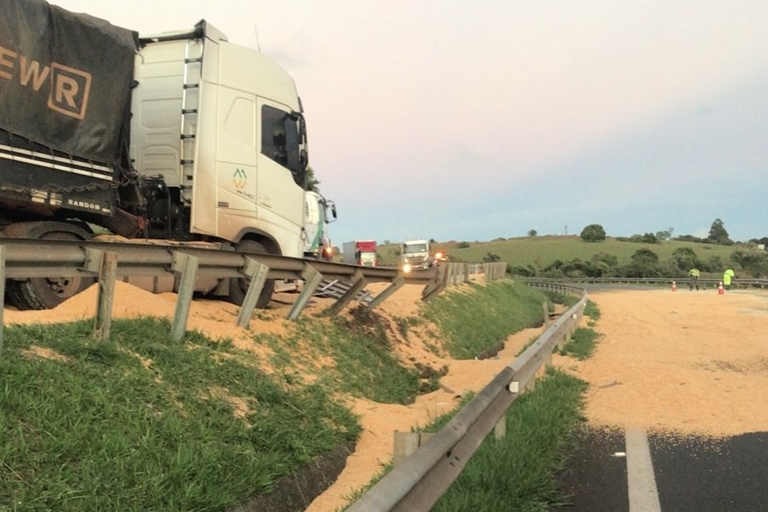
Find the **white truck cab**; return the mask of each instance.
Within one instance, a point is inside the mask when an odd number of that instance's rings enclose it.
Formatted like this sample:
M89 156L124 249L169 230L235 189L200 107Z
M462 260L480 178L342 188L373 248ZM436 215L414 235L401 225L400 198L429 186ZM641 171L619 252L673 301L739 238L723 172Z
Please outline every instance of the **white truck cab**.
M432 263L430 256L430 241L423 239L405 240L401 245L401 263L403 268L406 272L412 269L425 269L431 267Z

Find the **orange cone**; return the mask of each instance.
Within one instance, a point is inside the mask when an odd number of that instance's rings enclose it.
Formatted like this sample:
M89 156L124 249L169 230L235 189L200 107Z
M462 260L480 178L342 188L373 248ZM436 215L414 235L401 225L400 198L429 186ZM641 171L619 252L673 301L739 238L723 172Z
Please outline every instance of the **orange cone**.
M674 292L675 292L677 288L676 287L676 282L674 281L672 281L671 291Z
M719 282L718 287L718 293L719 295L723 295L724 294L724 290L722 282Z

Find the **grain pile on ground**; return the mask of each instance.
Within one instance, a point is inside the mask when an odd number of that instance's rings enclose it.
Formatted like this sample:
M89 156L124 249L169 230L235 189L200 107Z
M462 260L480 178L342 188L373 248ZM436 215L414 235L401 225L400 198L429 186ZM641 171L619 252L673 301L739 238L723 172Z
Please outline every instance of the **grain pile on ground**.
M593 358L583 362L560 358L560 364L591 384L587 402L587 415L591 423L598 426L638 427L653 431L671 431L708 436L727 436L768 430L768 293L756 291L729 291L720 296L716 291L657 290L595 293L589 297L599 306L602 315L596 329L604 335Z
M555 364L589 382L587 417L594 426L639 427L651 430L719 436L766 430L768 422L768 350L768 294L760 292L730 291L718 296L717 291L651 290L598 292L590 296L602 313L595 329L603 334L594 357L587 361L556 357ZM441 379L442 389L420 397L413 405L405 406L374 403L363 399L349 402L359 417L364 430L338 481L310 505L308 512L330 512L345 504L349 496L375 476L392 457L393 432L427 424L434 418L454 408L462 394L480 391L522 348L542 331L534 328L512 336L496 359L457 361L436 355L415 332L396 346L402 359L423 362L437 368L445 366L449 372ZM235 327L237 307L218 301L194 301L188 325L214 338L230 337L239 348L260 352L266 350L252 342L248 331ZM117 283L114 317L157 316L173 317L176 296L172 294L153 295L122 283ZM5 323L45 323L91 318L95 312L96 290L95 286L52 311L39 312L5 311ZM391 319L417 315L422 287L405 285L381 305L378 312ZM285 332L290 297L279 298L271 310L256 314L250 325L251 332ZM330 301L313 300L305 314L313 316L329 305ZM373 285L368 288L376 294L386 285Z

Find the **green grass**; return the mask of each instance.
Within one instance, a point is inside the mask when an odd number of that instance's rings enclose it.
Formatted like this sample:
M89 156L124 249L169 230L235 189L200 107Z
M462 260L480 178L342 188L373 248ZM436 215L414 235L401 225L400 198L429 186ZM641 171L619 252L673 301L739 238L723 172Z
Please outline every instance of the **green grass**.
M584 311L584 315L587 316L591 319L597 321L600 317L600 312L599 308L596 303L588 299L586 303Z
M321 383L324 387L382 403L410 404L419 392L419 373L415 370L401 366L396 359L382 318L375 313L359 308L351 321L346 321L341 318L335 318L326 323L302 322L292 337L302 337L310 340L314 350L327 356L334 361L334 365L326 369L322 377Z
M424 317L439 326L444 345L454 359L471 359L498 348L501 343L510 335L523 329L544 324L544 315L542 304L548 300L542 293L522 284L509 281L500 281L483 286L471 284L472 294L463 290L449 289L428 302L424 310Z
M561 351L562 355L569 355L574 357L579 360L584 360L589 358L593 354L600 336L596 331L590 328L576 328L570 341L566 343Z
M525 393L508 409L506 417L506 436L497 440L493 434L488 436L454 483L432 510L436 512L461 512L472 510L487 512L530 511L545 512L568 501L560 493L553 475L563 469L578 426L583 420L585 382L557 370L548 370L545 377L540 379L533 391ZM444 422L439 422L435 426L438 430Z
M438 512L465 512L471 510L486 512L528 511L533 512L545 512L567 503L567 497L560 492L554 475L563 470L579 427L583 423L584 394L588 386L584 381L557 370L549 369L533 390L522 394L506 412L506 435L498 440L492 432L486 438L453 484L431 510ZM438 432L474 397L466 396L455 410L416 430L422 432ZM350 505L394 468L389 464L367 486L349 497Z
M255 495L269 492L277 480L340 445L355 440L360 429L353 415L319 386L294 386L259 371L248 354L238 352L225 342L215 344L197 333L188 333L181 344L167 340L170 324L164 320L114 321L110 344L90 340L90 321L52 326L9 327L5 332L5 349L0 360L0 372L4 377L0 400L0 502L17 511L47 510L68 511L97 510L225 510ZM56 358L34 355L44 348Z

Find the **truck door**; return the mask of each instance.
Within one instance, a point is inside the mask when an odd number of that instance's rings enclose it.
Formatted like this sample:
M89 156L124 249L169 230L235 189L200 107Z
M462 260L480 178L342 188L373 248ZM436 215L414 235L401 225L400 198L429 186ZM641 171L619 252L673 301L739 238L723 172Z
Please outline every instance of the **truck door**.
M310 192L306 192L305 197L305 223L304 225L305 231L304 235L305 239L305 246L304 251L306 255L314 253L318 250L319 242L319 235L322 230L322 211L319 207L318 196L314 193Z
M305 203L304 174L301 170L302 165L299 161L299 125L297 120L277 104L272 104L267 100L259 98L259 109L261 114L260 133L260 151L258 155L258 168L256 200L259 220L275 226L277 230L286 230L286 234L295 233L297 227L304 226L304 207ZM302 251L300 247L282 249L294 252Z
M217 133L216 162L217 174L217 205L220 216L219 223L231 224L224 231L232 230L234 224L254 222L257 216L257 165L258 161L256 96L226 87L218 86L218 97L219 129Z

